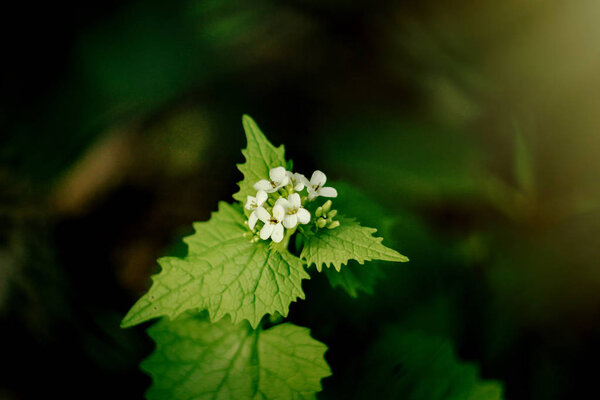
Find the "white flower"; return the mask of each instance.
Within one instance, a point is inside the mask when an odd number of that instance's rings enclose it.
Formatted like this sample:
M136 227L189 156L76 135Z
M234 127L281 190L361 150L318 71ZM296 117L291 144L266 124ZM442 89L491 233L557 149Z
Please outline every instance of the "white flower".
M276 244L282 241L284 232L284 228L281 222L285 215L285 209L280 205L275 205L273 208L273 215L271 216L267 210L261 207L257 208L255 211L258 217L264 224L264 225L260 232L260 239L266 240L270 237Z
M284 167L277 167L270 170L269 174L270 178L269 180L265 179L261 180L254 185L255 190L263 190L269 193L275 192L281 188L289 183L289 178Z
M301 206L301 199L299 193L293 193L287 199L283 198L279 198L275 204L276 206L279 205L283 207L285 211L285 215L283 219L283 226L289 229L293 228L299 223L303 224L307 224L310 220L311 216L309 212Z
M299 191L303 190L308 181L304 175L299 173L294 173L287 171L287 175L290 181L293 186L295 191L299 192Z
M326 175L322 172L317 170L312 174L310 182L307 184L307 188L309 195L308 199L312 200L318 196L329 197L337 197L337 191L332 187L323 187L327 180Z
M248 222L249 229L253 231L258 218L256 214L256 209L264 204L268 197L268 194L263 190L258 190L256 197L247 196L247 200L245 208L249 210L254 210L249 217Z

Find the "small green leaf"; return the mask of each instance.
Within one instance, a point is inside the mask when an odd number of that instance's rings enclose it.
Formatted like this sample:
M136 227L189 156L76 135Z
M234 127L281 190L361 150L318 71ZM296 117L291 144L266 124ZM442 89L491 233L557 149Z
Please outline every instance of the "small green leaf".
M386 332L369 350L365 367L364 381L356 398L370 399L374 391L380 398L415 400L502 400L502 386L499 382L481 380L475 365L462 362L455 357L452 344L444 338L426 335L421 332L406 331L395 326Z
M340 226L334 229L323 229L308 238L300 256L310 265L315 264L319 272L324 264L327 268L332 264L338 272L343 264L347 264L349 260L355 260L362 265L365 261L376 260L407 262L408 258L394 250L387 247L380 242L384 239L372 236L377 230L372 228L364 227L352 219L340 217Z
M329 268L325 269L325 273L332 287L340 287L346 291L350 297L357 298L359 290L372 295L376 281L383 276L383 273L377 264L371 264L367 266L359 264L353 261L350 261L346 268L343 268L339 271Z
M247 140L247 148L241 151L247 161L242 164L238 164L238 168L244 176L244 179L238 183L240 190L233 195L234 199L241 202L245 202L248 196L256 196L256 191L252 186L261 179L268 179L270 169L281 166L285 168L286 164L284 153L284 145L277 148L271 144L251 117L244 115L242 120Z
M301 285L301 280L309 278L300 259L286 252L279 253L264 242L252 243L247 235L249 231L243 223L244 218L238 207L221 202L218 212L214 213L209 221L195 224L196 233L184 239L189 246L188 255L184 258L167 257L158 259L163 271L153 277L153 284L149 291L133 306L122 322L123 327L131 326L159 316L174 318L183 312L192 309L207 309L215 322L229 313L234 323L246 319L255 328L264 315L276 312L286 316L291 302L304 297Z
M202 316L186 316L173 321L163 320L147 330L156 343L156 350L142 363L141 368L152 377L153 383L146 394L149 400L170 399L174 400L203 399L266 399L270 400L313 399L321 389L321 379L330 375L330 370L323 357L327 346L310 337L309 330L289 323L278 325L266 330L251 330L247 323L235 325L226 319L213 324Z

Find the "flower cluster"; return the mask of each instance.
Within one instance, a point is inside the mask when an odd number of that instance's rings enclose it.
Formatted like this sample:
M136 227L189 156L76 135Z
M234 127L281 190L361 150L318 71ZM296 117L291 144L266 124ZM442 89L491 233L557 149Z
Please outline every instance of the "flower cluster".
M306 207L308 202L312 202L320 196L331 198L337 197L337 191L332 187L325 187L326 175L318 170L314 172L309 181L304 175L287 171L283 166L269 170L269 179L262 179L253 185L257 192L255 196L247 196L245 208L250 212L247 223L251 231L255 231L258 222L263 222L259 234L260 239L265 240L271 239L277 243L282 241L286 233L286 228L292 234L299 224L306 225L313 221L317 229L326 227L332 229L339 226L339 221L332 221L335 211L329 211L331 204L330 200L316 209L314 219ZM323 219L330 215L329 221L325 222Z

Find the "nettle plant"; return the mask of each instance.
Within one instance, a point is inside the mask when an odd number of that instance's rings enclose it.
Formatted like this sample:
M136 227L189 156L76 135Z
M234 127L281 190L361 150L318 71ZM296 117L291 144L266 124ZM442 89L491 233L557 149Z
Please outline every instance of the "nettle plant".
M369 260L408 261L406 257L382 244L382 238L374 237L375 229L361 226L356 220L335 210L332 201L338 194L335 188L326 186L326 175L316 170L309 180L304 175L292 172L292 163L285 160L283 146L276 148L266 138L252 119L244 115L243 123L248 145L242 152L247 162L238 166L244 177L233 197L237 202L233 204L221 202L209 221L194 223L195 233L185 238L189 253L184 258L166 257L157 260L163 270L154 276L151 288L132 308L122 321L122 327L129 327L157 317L167 317L147 329L156 344L155 350L140 366L154 381L147 393L148 399L309 399L321 390L321 379L332 374L324 358L327 346L312 338L308 329L283 320L287 316L291 302L305 298L301 281L310 277L306 270L314 265L318 272L332 267L339 273L351 259L362 263Z

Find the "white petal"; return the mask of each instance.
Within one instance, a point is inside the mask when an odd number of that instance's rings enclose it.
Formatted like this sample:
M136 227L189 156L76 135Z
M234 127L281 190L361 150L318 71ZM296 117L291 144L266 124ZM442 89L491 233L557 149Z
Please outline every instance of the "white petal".
M256 200L257 206L262 206L267 199L268 199L268 194L263 190L259 190L256 196Z
M258 218L259 219L266 224L270 219L271 216L270 215L268 212L268 211L261 207L258 207L254 212Z
M275 205L273 208L273 217L278 221L282 221L285 214L285 209L280 205Z
M292 193L288 198L289 204L289 208L293 208L296 209L300 207L301 203L300 195L297 193Z
M250 229L250 230L254 230L254 228L258 219L258 216L256 215L256 211L253 211L249 217L248 221L248 225Z
M285 227L286 228L290 229L294 228L297 224L298 219L296 214L292 214L290 215L285 215L283 220L283 224Z
M289 182L295 182L296 180L296 173L290 172L291 171L286 171L286 175L289 180Z
M307 187L309 183L308 181L304 175L299 173L294 173L293 176L294 189L296 191L301 191L306 185Z
M251 210L255 208L253 202L254 204L256 200L257 199L251 196L247 196L247 201L245 205L245 208L249 210Z
M311 186L307 186L306 189L308 192L308 200L312 201L315 197L319 196L319 192L318 194Z
M279 183L283 182L287 178L286 173L286 171L284 167L277 167L270 170L269 175L272 181Z
M320 196L327 197L337 197L337 191L335 188L331 187L324 187L320 189L318 193Z
M290 180L288 176L287 175L280 181L280 185L283 186L285 186L289 184L290 182Z
M277 243L281 242L283 238L284 234L284 229L281 223L277 223L279 224L275 224L272 233L271 237L274 242Z
M310 182L311 186L322 186L325 184L326 180L327 179L325 174L321 171L320 170L316 170L312 175Z
M309 222L311 218L311 214L305 209L304 208L300 208L297 212L297 216L298 220L301 224L306 224Z
M295 173L294 176L294 180L295 178L296 182L299 182L305 185L308 185L309 181L308 180L304 175L299 173Z
M257 190L262 190L267 192L268 193L273 191L272 185L271 184L268 180L264 179L256 183L253 187Z
M260 233L260 238L264 240L267 240L271 235L273 231L274 227L274 225L270 223L265 223L265 224L261 230Z
M290 208L290 204L287 199L281 197L276 201L275 206L279 205L281 206L286 210Z

